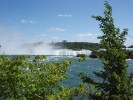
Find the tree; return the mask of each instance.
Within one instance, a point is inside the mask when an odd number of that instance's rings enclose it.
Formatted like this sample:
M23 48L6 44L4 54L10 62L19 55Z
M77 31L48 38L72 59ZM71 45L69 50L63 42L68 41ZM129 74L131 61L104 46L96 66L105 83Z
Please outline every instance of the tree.
M75 96L76 92L77 91L81 91L81 88L75 88L71 89L67 88L60 83L62 81L66 79L67 77L67 75L65 74L67 70L69 65L71 64L73 60L68 60L70 61L65 60L61 62L57 62L49 63L42 60L46 59L46 57L44 56L19 56L11 57L4 55L0 55L0 99L3 100L34 100L32 99L39 100L53 100L57 99L58 100L67 99L71 99L74 94Z
M128 30L126 29L125 29L121 32L120 33L120 29L115 27L114 22L112 16L112 7L107 3L109 2L105 1L104 6L105 4L104 17L98 16L92 16L92 18L93 18L100 22L99 27L100 27L102 32L103 32L103 36L98 37L100 40L101 38L100 43L105 49L105 51L103 51L102 56L99 56L103 66L102 65L103 70L99 72L94 72L94 73L97 77L101 78L101 81L96 81L88 77L83 74L81 74L81 79L82 77L83 81L88 83L91 88L93 85L93 92L87 92L89 93L89 97L95 100L117 100L130 100L132 95L132 78L133 74L131 72L129 76L129 74L127 71L128 65L126 61L126 55L122 47L126 39L125 36L126 35Z

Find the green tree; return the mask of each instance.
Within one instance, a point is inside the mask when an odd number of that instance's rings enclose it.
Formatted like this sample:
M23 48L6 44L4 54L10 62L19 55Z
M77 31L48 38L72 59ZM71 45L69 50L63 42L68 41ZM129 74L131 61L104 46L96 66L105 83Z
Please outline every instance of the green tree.
M4 55L0 55L0 99L3 100L53 100L58 99L56 100L67 99L72 99L72 96L76 94L74 93L81 90L81 88L75 88L71 89L64 87L61 83L61 81L65 80L67 77L67 75L65 74L67 70L69 65L71 64L73 60L67 61L69 60L65 60L61 62L57 62L49 63L42 60L46 59L46 57L44 56L21 56L11 57Z
M83 81L88 83L91 88L93 87L93 88L92 92L88 91L89 95L89 97L95 100L130 100L133 94L132 93L132 73L129 74L127 71L128 65L126 61L126 55L122 47L126 39L125 36L126 35L128 30L126 29L123 30L123 32L120 32L120 29L115 27L114 22L112 16L112 7L107 3L109 2L105 1L104 6L105 4L104 17L98 16L91 16L95 19L100 22L99 27L100 27L102 32L103 32L103 36L97 37L102 40L100 41L101 45L105 48L105 51L102 52L102 56L99 56L100 59L103 65L102 68L104 69L99 72L94 72L94 73L97 77L101 78L101 81L96 81L88 77L83 74L81 74L81 79L82 77Z

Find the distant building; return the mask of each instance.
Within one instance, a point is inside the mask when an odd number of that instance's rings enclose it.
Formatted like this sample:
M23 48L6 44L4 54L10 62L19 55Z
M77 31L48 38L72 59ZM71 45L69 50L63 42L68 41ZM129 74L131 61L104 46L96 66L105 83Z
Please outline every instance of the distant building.
M62 40L62 43L67 43L67 40Z
M54 42L55 41L50 42L53 44Z

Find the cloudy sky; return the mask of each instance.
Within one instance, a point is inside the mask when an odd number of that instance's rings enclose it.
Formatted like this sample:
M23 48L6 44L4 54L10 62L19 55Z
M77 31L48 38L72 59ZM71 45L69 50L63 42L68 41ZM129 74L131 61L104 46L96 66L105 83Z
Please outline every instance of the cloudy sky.
M56 42L60 41L65 40L73 42L74 41L93 42L97 42L100 40L97 40L97 36L102 35L102 33L99 28L98 23L99 25L99 23L90 17L93 15L103 15L104 5L104 0L0 0L0 44L4 43L4 42L8 43L11 42L15 43L24 42L50 42L54 41ZM129 30L129 36L127 36L127 40L126 44L129 45L133 44L133 0L108 0L110 5L113 7L113 15L115 23L116 26L122 29L124 28L128 28Z

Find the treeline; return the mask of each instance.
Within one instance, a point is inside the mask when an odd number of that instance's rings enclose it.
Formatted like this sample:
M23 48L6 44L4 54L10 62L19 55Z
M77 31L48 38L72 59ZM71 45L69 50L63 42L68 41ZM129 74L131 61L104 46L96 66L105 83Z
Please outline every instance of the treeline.
M102 51L98 50L100 51L97 50L95 50L91 52L90 57L93 58L97 58L102 56L105 51L101 50ZM126 55L126 59L133 59L133 50L124 50L124 51Z
M50 45L55 47L56 48L69 49L76 50L80 50L84 49L89 50L98 50L103 48L99 43L95 43L83 42L63 42L65 43L61 42L56 42L58 43L50 43Z
M133 48L133 45L132 45L127 48Z

